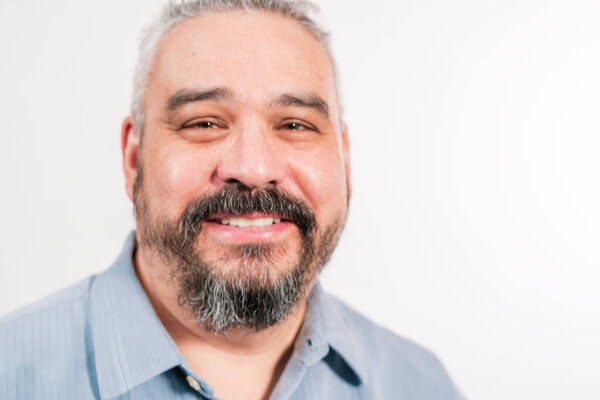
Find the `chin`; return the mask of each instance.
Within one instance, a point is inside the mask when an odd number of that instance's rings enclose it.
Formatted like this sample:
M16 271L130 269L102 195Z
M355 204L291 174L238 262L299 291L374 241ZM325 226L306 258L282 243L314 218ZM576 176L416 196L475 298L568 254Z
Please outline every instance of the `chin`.
M250 285L254 287L267 287L275 285L295 268L297 268L300 261L300 246L293 246L297 249L291 249L290 243L275 244L249 243L241 245L229 246L224 250L220 250L213 257L200 257L205 260L204 265L209 268L214 275L219 275L233 284ZM206 253L200 251L199 254Z

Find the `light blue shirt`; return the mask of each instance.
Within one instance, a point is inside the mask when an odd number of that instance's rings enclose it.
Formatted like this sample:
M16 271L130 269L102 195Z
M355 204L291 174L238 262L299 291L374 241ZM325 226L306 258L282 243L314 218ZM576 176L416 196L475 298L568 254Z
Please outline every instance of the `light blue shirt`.
M132 266L133 235L129 235L122 253L110 269L25 308L21 309L0 319L0 400L162 399L216 399L210 384L195 374L161 323L138 280ZM327 295L317 283L309 298L307 313L290 359L270 399L369 399L452 400L460 398L448 375L436 357L419 346L375 325L340 301Z

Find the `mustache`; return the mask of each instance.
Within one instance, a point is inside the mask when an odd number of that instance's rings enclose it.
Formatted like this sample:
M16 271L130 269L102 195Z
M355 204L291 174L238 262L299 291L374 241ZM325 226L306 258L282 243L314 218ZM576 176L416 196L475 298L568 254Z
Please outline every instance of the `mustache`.
M274 214L297 225L303 237L309 237L317 230L317 226L315 214L305 202L290 195L275 186L271 186L252 189L241 183L237 182L228 184L215 193L201 197L192 202L184 211L180 220L180 231L196 236L200 232L203 222L219 214L246 215L244 214L259 213Z

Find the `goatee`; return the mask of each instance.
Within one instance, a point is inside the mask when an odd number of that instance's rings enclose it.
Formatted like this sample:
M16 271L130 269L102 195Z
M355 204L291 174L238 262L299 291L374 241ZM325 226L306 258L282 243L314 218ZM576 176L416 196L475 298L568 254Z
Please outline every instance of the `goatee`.
M165 264L169 266L172 279L177 283L179 305L191 311L198 323L207 330L222 334L237 328L265 329L284 321L306 297L311 284L330 257L337 243L345 218L340 217L322 229L318 226L314 212L305 202L287 194L275 186L270 186L252 189L240 183L228 184L215 193L200 197L188 205L176 221L153 218L144 192L142 168L139 168L134 187L134 204L140 244L157 252ZM198 247L198 240L205 222L218 214L245 215L254 213L261 213L278 216L295 224L300 234L300 247L293 241L276 244L245 244L227 247L225 255L210 262ZM226 269L225 264L234 266Z

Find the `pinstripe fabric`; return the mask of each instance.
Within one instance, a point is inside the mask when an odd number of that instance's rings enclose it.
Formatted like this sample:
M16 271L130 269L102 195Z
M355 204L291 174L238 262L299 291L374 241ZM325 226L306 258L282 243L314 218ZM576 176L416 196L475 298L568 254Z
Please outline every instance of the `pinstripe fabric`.
M195 375L160 322L134 273L131 261L133 234L128 238L122 253L110 269L99 275L87 279L50 297L8 315L0 319L0 400L45 399L75 400L94 399L216 399L210 384ZM295 350L272 394L271 399L441 399L459 399L458 395L444 369L435 356L418 346L374 325L341 302L326 294L317 283L310 296L306 318L295 345Z

